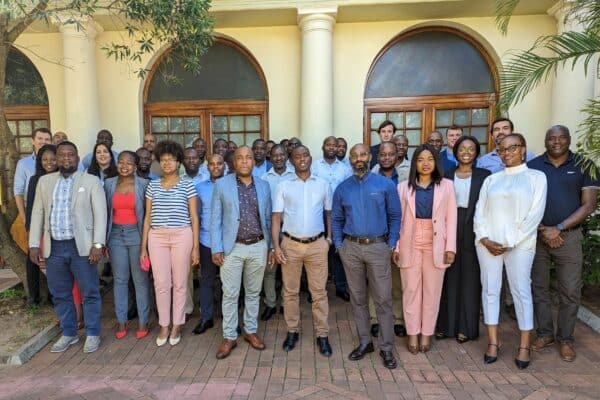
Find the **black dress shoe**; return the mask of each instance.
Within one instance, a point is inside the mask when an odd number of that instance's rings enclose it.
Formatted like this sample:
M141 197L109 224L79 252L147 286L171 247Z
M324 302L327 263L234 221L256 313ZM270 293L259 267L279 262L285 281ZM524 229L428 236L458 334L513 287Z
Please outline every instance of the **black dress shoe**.
M380 355L382 358L384 366L389 369L395 369L397 366L397 362L395 357L392 351L386 351L380 350Z
M293 350L296 344L299 339L299 333L297 332L288 332L286 338L283 343L283 350L287 352Z
M342 299L347 302L351 301L350 300L350 297L347 291L336 291L336 296Z
M272 316L276 314L277 310L276 307L269 307L267 306L264 310L261 316L261 320L264 321L268 321Z
M194 335L198 335L202 334L207 330L213 327L214 325L213 320L211 319L206 321L202 321L193 329L192 334Z
M322 355L326 357L330 357L332 354L332 350L328 340L328 337L317 337L317 343L319 350L319 351Z
M396 336L400 337L404 337L408 334L407 333L405 326L401 324L398 324L394 325L394 332Z
M371 329L370 331L372 336L374 337L378 337L379 331L379 324L376 323L371 325Z
M497 361L498 358L496 354L496 356L490 356L486 353L484 353L484 363L487 364L491 364ZM499 346L496 344L489 343L488 346L492 346L497 348L497 355L499 351Z
M312 294L311 296L310 291L307 296L307 299L308 303L312 304Z
M355 361L362 359L367 353L371 353L374 352L374 348L372 343L369 343L365 345L360 345L356 348L350 353L349 358L350 360Z

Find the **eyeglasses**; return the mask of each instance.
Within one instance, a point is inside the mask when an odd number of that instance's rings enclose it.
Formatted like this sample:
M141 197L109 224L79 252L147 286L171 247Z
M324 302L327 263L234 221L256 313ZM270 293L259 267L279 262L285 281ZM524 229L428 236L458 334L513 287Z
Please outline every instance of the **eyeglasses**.
M511 154L515 152L519 147L523 147L523 145L521 144L515 144L504 148L498 148L497 150L498 154L510 153Z
M175 159L160 159L160 163L175 163L178 161Z

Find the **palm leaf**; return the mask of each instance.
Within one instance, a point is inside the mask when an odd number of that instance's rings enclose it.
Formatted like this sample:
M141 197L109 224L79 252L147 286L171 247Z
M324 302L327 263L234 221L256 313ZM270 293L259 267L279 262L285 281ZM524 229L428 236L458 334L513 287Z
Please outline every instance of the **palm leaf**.
M579 126L579 139L577 145L578 151L583 157L581 162L584 169L588 171L595 179L598 174L597 165L600 165L600 98L589 100L586 106L582 111L585 115L585 118Z
M509 22L520 0L496 0L495 5L496 24L498 28L503 35L507 34Z

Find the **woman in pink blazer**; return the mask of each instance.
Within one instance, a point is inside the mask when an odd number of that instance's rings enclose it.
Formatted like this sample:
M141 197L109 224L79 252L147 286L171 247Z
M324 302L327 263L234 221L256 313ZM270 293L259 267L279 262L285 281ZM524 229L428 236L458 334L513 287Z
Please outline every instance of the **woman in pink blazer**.
M434 333L439 307L445 269L454 261L456 250L456 235L457 213L453 182L444 178L442 168L437 151L429 145L425 144L416 148L412 159L409 179L399 184L398 188L403 214L399 239L394 256L394 261L401 269L404 314L408 336L408 350L413 354L430 351L431 338Z

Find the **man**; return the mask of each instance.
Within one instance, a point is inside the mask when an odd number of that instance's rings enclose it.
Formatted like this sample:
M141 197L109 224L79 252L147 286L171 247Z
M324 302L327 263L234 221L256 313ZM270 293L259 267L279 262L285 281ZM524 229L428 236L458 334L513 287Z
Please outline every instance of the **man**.
M212 149L212 153L221 155L223 158L228 149L228 144L226 140L221 138L219 138L214 141Z
M349 355L350 360L361 360L366 354L375 351L371 340L368 304L367 281L376 306L377 319L380 326L379 337L380 355L386 368L393 369L398 366L394 355L393 332L391 259L399 234L401 214L399 197L395 186L390 179L369 172L370 155L369 148L363 144L357 144L351 148L350 159L354 175L340 184L334 193L332 215L332 227L334 244L342 259L346 273L352 306L356 322L360 343Z
M266 161L266 142L262 139L256 139L252 145L252 150L254 154L255 164L252 172L254 176L259 177L264 175L271 167L271 163L268 161Z
M338 159L339 160L349 165L349 160L346 156L347 152L347 141L342 137L338 137L337 140L337 153L336 155Z
M77 282L84 300L83 307L87 336L83 351L89 353L96 351L100 343L100 325L101 299L99 289L99 279L96 264L102 255L106 235L107 209L104 191L98 178L77 170L79 159L76 146L72 142L65 141L57 146L57 163L60 171L42 176L38 183L32 214L29 238L29 256L31 261L36 263L44 259L47 267L47 280L63 335L51 348L51 352L62 352L72 345L78 342L76 313L72 295L73 281ZM40 252L40 241L43 235L43 253Z
M272 147L276 144L273 140L267 140L266 143L266 160L270 162L270 156Z
M328 182L332 193L333 193L339 184L352 175L352 170L348 165L337 159L337 139L331 136L324 139L322 147L323 157L313 164L311 170L312 174L321 178ZM328 259L329 271L334 277L336 289L336 296L346 301L350 301L350 297L347 291L346 279L343 265L333 245L330 248Z
M477 161L477 167L487 169L492 173L496 173L504 169L505 167L497 151L499 145L502 139L508 135L514 133L514 124L510 119L502 117L493 121L490 130L491 139L496 146L492 151L480 157ZM531 161L535 156L533 152L527 149L526 158L527 162Z
M153 160L151 152L144 147L142 147L136 150L136 154L138 155L139 161L137 166L137 170L136 172L138 176L142 178L152 180L160 178L151 172L151 165Z
M537 351L554 344L554 329L550 291L550 269L555 266L559 301L556 338L560 345L559 350L562 360L570 362L576 359L576 353L573 347L573 335L581 298L582 278L582 238L581 224L596 208L596 201L600 184L599 179L593 179L580 163L579 157L569 150L571 139L569 129L561 125L552 126L546 133L545 140L546 152L528 163L529 168L540 170L545 173L549 189L547 195L545 212L539 229L537 245L532 271L532 288L537 327L537 337L531 348Z
M259 178L253 177L254 157L251 149L247 146L241 146L234 152L234 173L217 180L213 191L211 217L210 238L213 263L220 266L223 295L222 301L223 331L224 340L219 347L216 354L217 359L222 359L228 356L236 346L238 319L238 299L242 280L245 292L244 328L243 337L255 349L262 350L266 347L263 342L256 334L262 282L266 263L272 264L273 257L272 252L267 256L270 243L271 199L268 184Z
M28 190L29 180L36 172L36 161L37 153L44 145L52 143L52 133L46 128L36 128L32 134L32 144L33 150L32 154L21 159L17 162L13 185L13 191L18 212L18 217L13 224L11 228L11 233L15 241L23 251L27 252L28 246L28 238L25 226L26 215L25 211L27 206L26 202ZM26 262L26 272L28 292L29 297L27 302L31 305L38 305L40 301L39 294L39 276L40 272L38 264L30 261Z
M183 164L185 172L182 178L185 179L189 179L193 181L194 185L202 181L209 179L209 175L204 175L200 169L200 158L198 155L198 153L194 147L187 147L184 151L184 155Z
M293 150L295 148L303 144L301 142L297 137L293 137L288 140L287 147L286 146L288 157L288 162L291 158L291 153Z
M200 269L199 300L201 319L197 326L193 330L193 334L198 335L203 333L214 326L213 316L214 302L214 288L217 266L213 263L210 240L210 231L211 205L213 192L216 180L222 177L224 172L224 162L223 157L218 154L214 154L209 157L208 164L208 168L210 175L210 179L204 181L198 182L195 186L199 198L198 205L198 214L200 218Z
M446 129L446 140L447 146L444 150L440 152L440 159L442 163L443 170L448 171L458 165L458 161L456 159L453 154L453 148L455 143L463 134L463 128L456 125L452 125Z
M408 155L409 143L408 137L402 134L393 137L392 141L395 143L397 151L398 161L398 165L402 165L403 167L410 168L410 163Z
M380 124L377 130L380 138L380 142L386 142L391 141L393 137L396 130L395 124L388 120L386 120ZM379 144L375 145L370 147L371 158L371 163L369 168L373 168L375 166L379 149Z
M439 154L444 144L442 135L438 130L431 132L428 137L426 142L434 148L438 153Z
M113 142L113 137L111 132L106 129L101 129L97 134L96 144L104 143L109 149L113 149L112 148ZM88 169L94 156L91 151L83 158L82 163L84 170ZM118 158L118 152L111 150L114 159L116 164Z
M260 178L269 183L272 202L274 204L275 193L276 189L280 182L287 180L293 179L295 175L293 167L287 167L287 154L282 145L278 144L272 147L270 158L272 161L272 168L264 175ZM261 320L266 321L270 319L277 311L277 295L276 288L277 266L275 263L271 268L266 268L263 281L264 300L266 306L261 316Z
M382 174L390 178L397 183L408 179L410 171L410 162L406 157L406 153L408 149L408 140L404 135L400 135L393 138L393 142L383 142L385 143L394 144L395 149L393 150L387 145L387 149L383 152L378 152L378 160L380 159L380 155L383 155L383 162L386 166L383 168L391 168L388 170L383 172ZM381 173L382 162L380 160L370 171L374 173ZM391 167L388 164L393 161L389 157L390 153L396 157L395 162Z
M234 151L238 148L237 143L234 142L236 141L230 140L227 142L228 146L228 151Z
M294 179L282 181L277 188L273 204L272 227L272 239L276 261L282 265L284 313L288 333L283 345L283 350L289 352L294 348L299 338L300 319L299 294L303 264L306 271L309 289L311 293L313 322L319 352L326 357L331 356L332 350L328 340L329 327L327 322L329 309L326 288L328 272L326 264L328 251L331 243L331 207L332 193L329 185L325 180L310 174L310 168L312 160L308 149L304 146L297 146L292 152L292 163L295 169ZM284 237L280 247L279 241L281 231ZM323 211L325 210L325 225ZM283 226L281 226L283 214Z
M206 158L207 148L205 140L201 138L197 138L192 142L192 146L196 151L199 158L200 172L204 176L208 178L211 175L208 171L207 165L208 163Z
M55 132L52 136L52 144L57 145L64 141L68 140L67 134L65 132L59 131L57 132Z
M152 154L152 161L150 165L150 170L153 175L158 177L162 177L163 173L160 165L159 160L156 160L153 153L156 145L156 140L153 134L149 133L144 135L143 140L143 147L147 150Z

